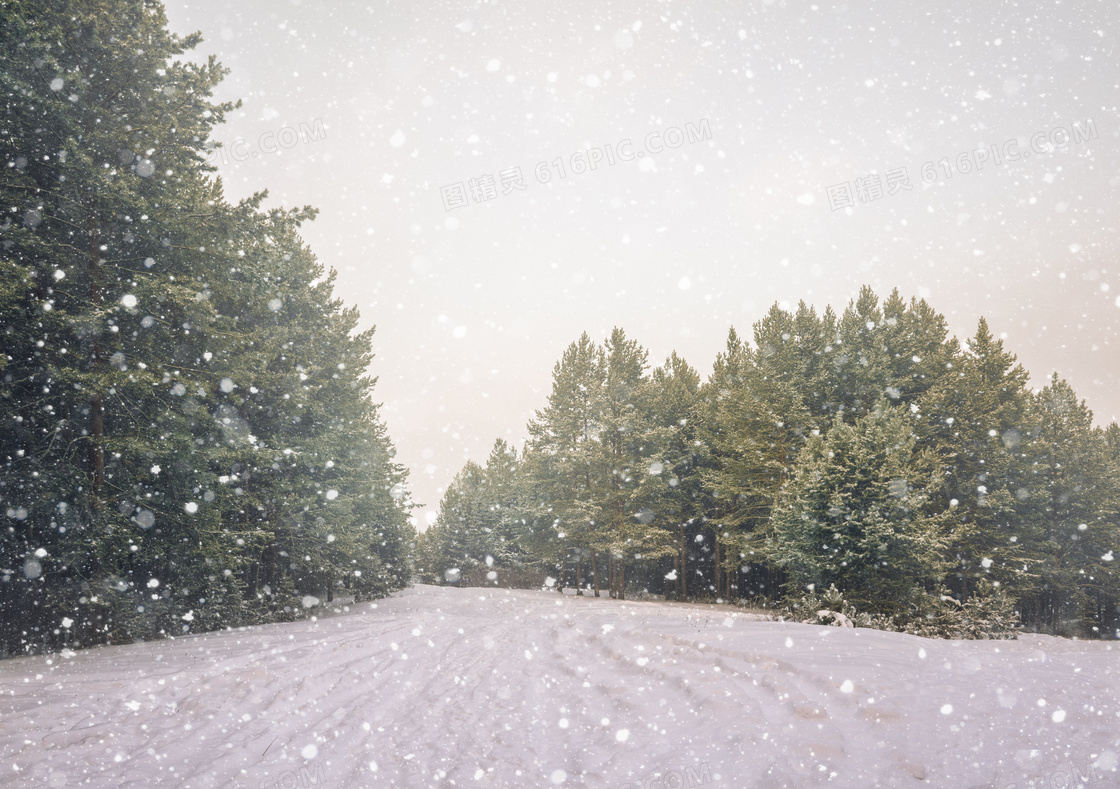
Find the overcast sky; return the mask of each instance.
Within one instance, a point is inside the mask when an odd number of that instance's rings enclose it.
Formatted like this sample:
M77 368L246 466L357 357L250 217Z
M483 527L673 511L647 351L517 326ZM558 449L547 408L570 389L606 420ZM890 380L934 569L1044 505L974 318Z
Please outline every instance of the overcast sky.
M1120 120L1118 116L1120 6L1113 0L1054 3L1048 0L846 3L760 1L402 3L196 0L166 4L173 31L204 33L201 48L232 70L217 97L245 102L214 135L226 148L214 157L231 200L268 188L272 205L315 205L322 213L303 235L322 263L339 271L337 294L360 309L363 327L376 324L374 372L383 416L410 476L420 526L435 514L442 491L468 458L483 462L496 436L521 444L528 418L546 403L554 363L583 330L602 340L616 324L647 347L654 365L676 350L706 377L731 325L745 336L774 301L843 308L863 284L926 298L963 341L983 315L1041 386L1053 370L1069 380L1102 425L1120 416Z

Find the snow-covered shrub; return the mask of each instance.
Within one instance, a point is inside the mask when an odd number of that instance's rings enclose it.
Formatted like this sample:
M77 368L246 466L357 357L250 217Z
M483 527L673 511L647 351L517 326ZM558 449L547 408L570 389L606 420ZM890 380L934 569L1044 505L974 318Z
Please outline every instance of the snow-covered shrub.
M864 627L883 630L903 632L930 638L969 639L1014 639L1020 626L1013 600L999 588L989 584L981 586L963 603L946 594L934 595L918 593L895 615L875 615L860 611L834 586L821 593L810 591L798 597L786 597L779 614L779 620L844 627Z
M990 584L980 586L964 603L946 594L937 596L925 595L921 606L909 620L903 631L926 637L964 639L1015 639L1020 626L1019 614L1015 609L1014 600L1000 589Z
M799 597L787 597L779 610L778 620L846 627L862 627L885 630L898 630L892 617L880 615L876 616L857 610L833 584L827 590L819 594L814 589Z

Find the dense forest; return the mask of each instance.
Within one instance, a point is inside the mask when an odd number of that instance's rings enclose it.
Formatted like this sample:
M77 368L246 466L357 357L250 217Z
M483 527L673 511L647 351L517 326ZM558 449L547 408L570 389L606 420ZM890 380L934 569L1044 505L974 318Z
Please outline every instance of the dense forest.
M1039 392L1028 388L1028 374L983 321L964 344L948 335L946 319L923 300L906 300L896 291L883 300L866 286L840 315L800 303L794 311L774 305L746 342L732 329L707 381L675 353L651 371L646 350L617 327L601 345L582 335L555 365L549 402L527 426L529 438L521 454L499 439L485 465L469 462L446 491L436 523L419 537L418 562L432 582L517 583L547 574L546 582L596 595L663 594L672 599L740 602L792 612L823 608L862 614L867 622L925 634L986 635L1022 627L1048 632L1103 637L1120 636L1120 426L1094 427L1091 413L1067 382L1054 376Z
M355 331L359 316L332 295L333 280L301 240L298 228L315 216L311 208L263 210L264 193L231 204L206 161L211 132L236 105L209 101L225 71L213 59L198 65L179 59L201 39L169 34L161 4L139 0L9 1L0 4L0 72L3 86L0 296L0 655L104 642L118 642L293 618L342 589L359 598L383 595L409 582L411 540L406 479L371 397L371 333Z
M207 162L213 131L237 105L210 101L224 68L180 59L201 40L169 34L161 5L145 0L10 1L0 4L0 67L4 91L0 240L0 655L148 638L295 618L338 593L368 599L404 586L413 574L407 481L372 397L371 334L333 293L333 274L324 270L298 234L314 209L264 209L265 192L231 203ZM429 581L553 586L621 599L638 593L808 611L823 607L918 633L926 623L1014 619L1039 631L1105 637L1120 635L1120 426L1100 428L1068 383L1055 377L1040 391L983 320L965 343L949 336L946 320L924 301L864 290L843 312L772 308L746 341L732 330L706 381L676 353L652 369L645 348L618 328L601 344L583 334L556 363L549 400L527 427L529 439L520 453L499 439L485 464L467 463L446 491L436 523L418 538L417 565Z

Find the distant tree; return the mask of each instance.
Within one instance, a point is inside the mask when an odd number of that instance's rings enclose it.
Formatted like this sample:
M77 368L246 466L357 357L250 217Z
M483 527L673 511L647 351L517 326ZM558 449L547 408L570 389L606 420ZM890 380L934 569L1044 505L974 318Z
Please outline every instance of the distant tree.
M519 478L521 468L515 451L503 439L497 439L484 468L470 460L457 475L443 496L435 523L424 534L424 559L428 577L439 582L450 579L445 572L451 571L451 578L467 570L485 566L500 569L520 568L526 559L520 538L526 527L520 501L522 490Z
M1026 388L1027 373L982 320L964 347L948 334L946 320L923 300L905 301L896 290L883 302L866 286L840 316L800 303L794 313L776 304L755 326L750 346L732 328L706 382L675 353L648 375L646 351L617 327L601 348L584 335L556 364L548 407L531 423L520 479L518 543L530 558L582 586L582 566L589 555L598 594L600 559L605 555L612 596L624 597L628 576L684 599L714 592L716 597L802 595L803 586L836 587L865 619L925 634L1012 635L1018 624L1050 630L1088 626L1090 634L1120 633L1120 594L1114 562L1120 547L1120 428L1094 429L1090 413L1059 380L1033 397Z

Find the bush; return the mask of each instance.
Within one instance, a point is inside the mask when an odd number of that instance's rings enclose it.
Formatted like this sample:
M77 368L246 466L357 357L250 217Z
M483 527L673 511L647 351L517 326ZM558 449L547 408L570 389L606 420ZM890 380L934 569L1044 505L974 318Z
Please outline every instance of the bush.
M898 630L893 617L879 615L875 616L864 612L860 612L844 598L842 593L832 584L827 591L819 594L812 590L799 597L787 597L782 603L778 615L779 621L792 621L813 624L852 627L863 627L884 630Z
M997 587L987 584L980 588L963 603L944 593L937 597L925 596L926 607L911 619L904 631L925 637L963 639L1015 639L1020 626L1019 614L1015 609L1013 600Z
M835 626L862 627L907 633L929 638L966 639L1015 639L1020 626L1013 600L996 586L984 585L963 603L944 593L936 596L919 592L895 615L872 614L858 611L834 585L821 594L812 590L798 597L789 596L782 603L778 620Z

